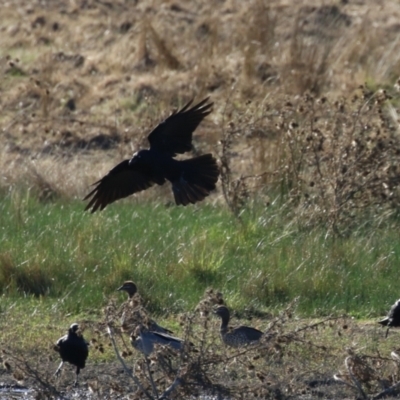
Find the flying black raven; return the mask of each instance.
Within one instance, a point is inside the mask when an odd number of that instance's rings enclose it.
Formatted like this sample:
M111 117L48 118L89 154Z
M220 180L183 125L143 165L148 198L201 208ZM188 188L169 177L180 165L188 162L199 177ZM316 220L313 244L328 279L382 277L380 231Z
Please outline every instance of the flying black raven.
M182 154L192 149L192 133L206 116L211 113L212 103L208 103L208 97L191 108L192 100L180 110L174 112L151 132L148 137L150 148L145 150L141 150L134 154L131 159L122 161L100 180L94 184L95 188L86 196L84 200L91 198L85 209L94 212L98 209L102 210L109 204L117 200L146 189L154 184L163 185L167 179L171 182L176 204L185 206L202 200L215 189L219 174L219 170L216 160L211 154L207 154L184 160L177 160L173 158L178 154Z

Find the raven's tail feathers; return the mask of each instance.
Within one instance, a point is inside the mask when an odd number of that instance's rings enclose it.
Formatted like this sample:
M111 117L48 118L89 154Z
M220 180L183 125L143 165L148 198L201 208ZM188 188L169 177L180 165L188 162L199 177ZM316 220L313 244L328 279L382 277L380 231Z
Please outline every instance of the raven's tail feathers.
M215 189L219 174L218 164L211 154L207 154L187 160L180 161L181 171L180 178L172 183L172 187L176 204L185 206L191 203L193 204L202 200L209 195L211 191Z

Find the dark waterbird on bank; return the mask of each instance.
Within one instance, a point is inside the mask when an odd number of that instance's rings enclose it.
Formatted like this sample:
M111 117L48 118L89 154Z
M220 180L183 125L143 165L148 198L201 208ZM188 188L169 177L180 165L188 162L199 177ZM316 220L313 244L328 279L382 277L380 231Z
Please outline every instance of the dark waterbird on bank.
M167 180L171 182L176 204L185 206L202 200L215 189L219 174L219 170L216 160L211 154L207 154L184 160L177 160L173 158L178 154L182 154L192 149L192 135L194 131L205 117L210 114L213 103L209 103L207 98L191 108L192 100L180 110L175 112L155 128L147 137L151 147L145 150L141 150L134 154L131 159L123 161L115 167L105 176L94 184L95 188L83 200L91 199L85 209L91 209L92 213L98 210L103 210L107 205L140 191L145 190L154 184L163 185Z
M388 327L386 333L386 338L388 335L390 326L391 327L399 327L400 325L400 299L394 303L386 317L380 321L378 321L380 325L386 326Z
M246 326L240 326L233 328L228 327L230 316L229 309L225 306L220 306L215 309L214 313L220 317L221 319L220 333L222 341L228 346L237 348L240 347L255 343L260 340L263 334L262 332L255 328L250 327Z
M121 323L123 328L128 328L131 326L136 326L141 323L143 323L142 318L140 311L140 307L138 306L135 307L133 303L133 298L137 292L137 287L135 283L131 281L126 281L116 290L120 291L124 291L128 293L128 301L125 305L123 313L122 312ZM150 331L167 334L172 334L173 332L167 329L160 326L153 320L147 318L147 327Z
M79 327L77 323L73 323L70 327L67 334L59 339L56 344L55 348L60 354L62 360L60 364L55 373L55 376L59 376L62 367L64 362L68 362L76 367L76 379L74 383L75 387L78 383L78 377L81 369L85 368L85 363L89 352L88 347L88 343L84 339L82 335L78 331Z

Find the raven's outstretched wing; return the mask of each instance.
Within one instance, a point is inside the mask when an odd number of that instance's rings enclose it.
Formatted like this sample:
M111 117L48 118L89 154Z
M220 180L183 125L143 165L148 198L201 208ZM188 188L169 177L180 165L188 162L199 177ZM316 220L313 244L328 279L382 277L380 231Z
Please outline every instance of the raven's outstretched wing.
M125 160L109 171L109 173L100 180L95 183L96 187L83 199L86 200L92 197L85 210L91 209L91 213L92 213L99 209L102 210L109 204L117 200L128 196L134 193L147 189L155 183L150 178L136 167L129 165L129 160Z
M156 149L161 152L168 154L172 157L177 154L181 154L191 150L192 148L192 135L194 131L201 122L212 110L213 103L207 103L210 98L207 98L191 108L189 108L193 101L193 99L180 110L175 112L160 124L149 134L148 138L150 145L150 149Z

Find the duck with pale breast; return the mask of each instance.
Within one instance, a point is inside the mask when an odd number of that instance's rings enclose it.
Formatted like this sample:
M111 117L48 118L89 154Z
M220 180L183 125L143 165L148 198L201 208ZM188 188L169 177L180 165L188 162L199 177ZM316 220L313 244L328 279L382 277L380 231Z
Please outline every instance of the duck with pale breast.
M140 324L131 335L131 343L133 347L144 354L144 355L149 356L153 352L156 345L163 346L167 346L179 351L183 348L184 344L184 340L172 336L167 334L156 332L152 332L147 329Z

